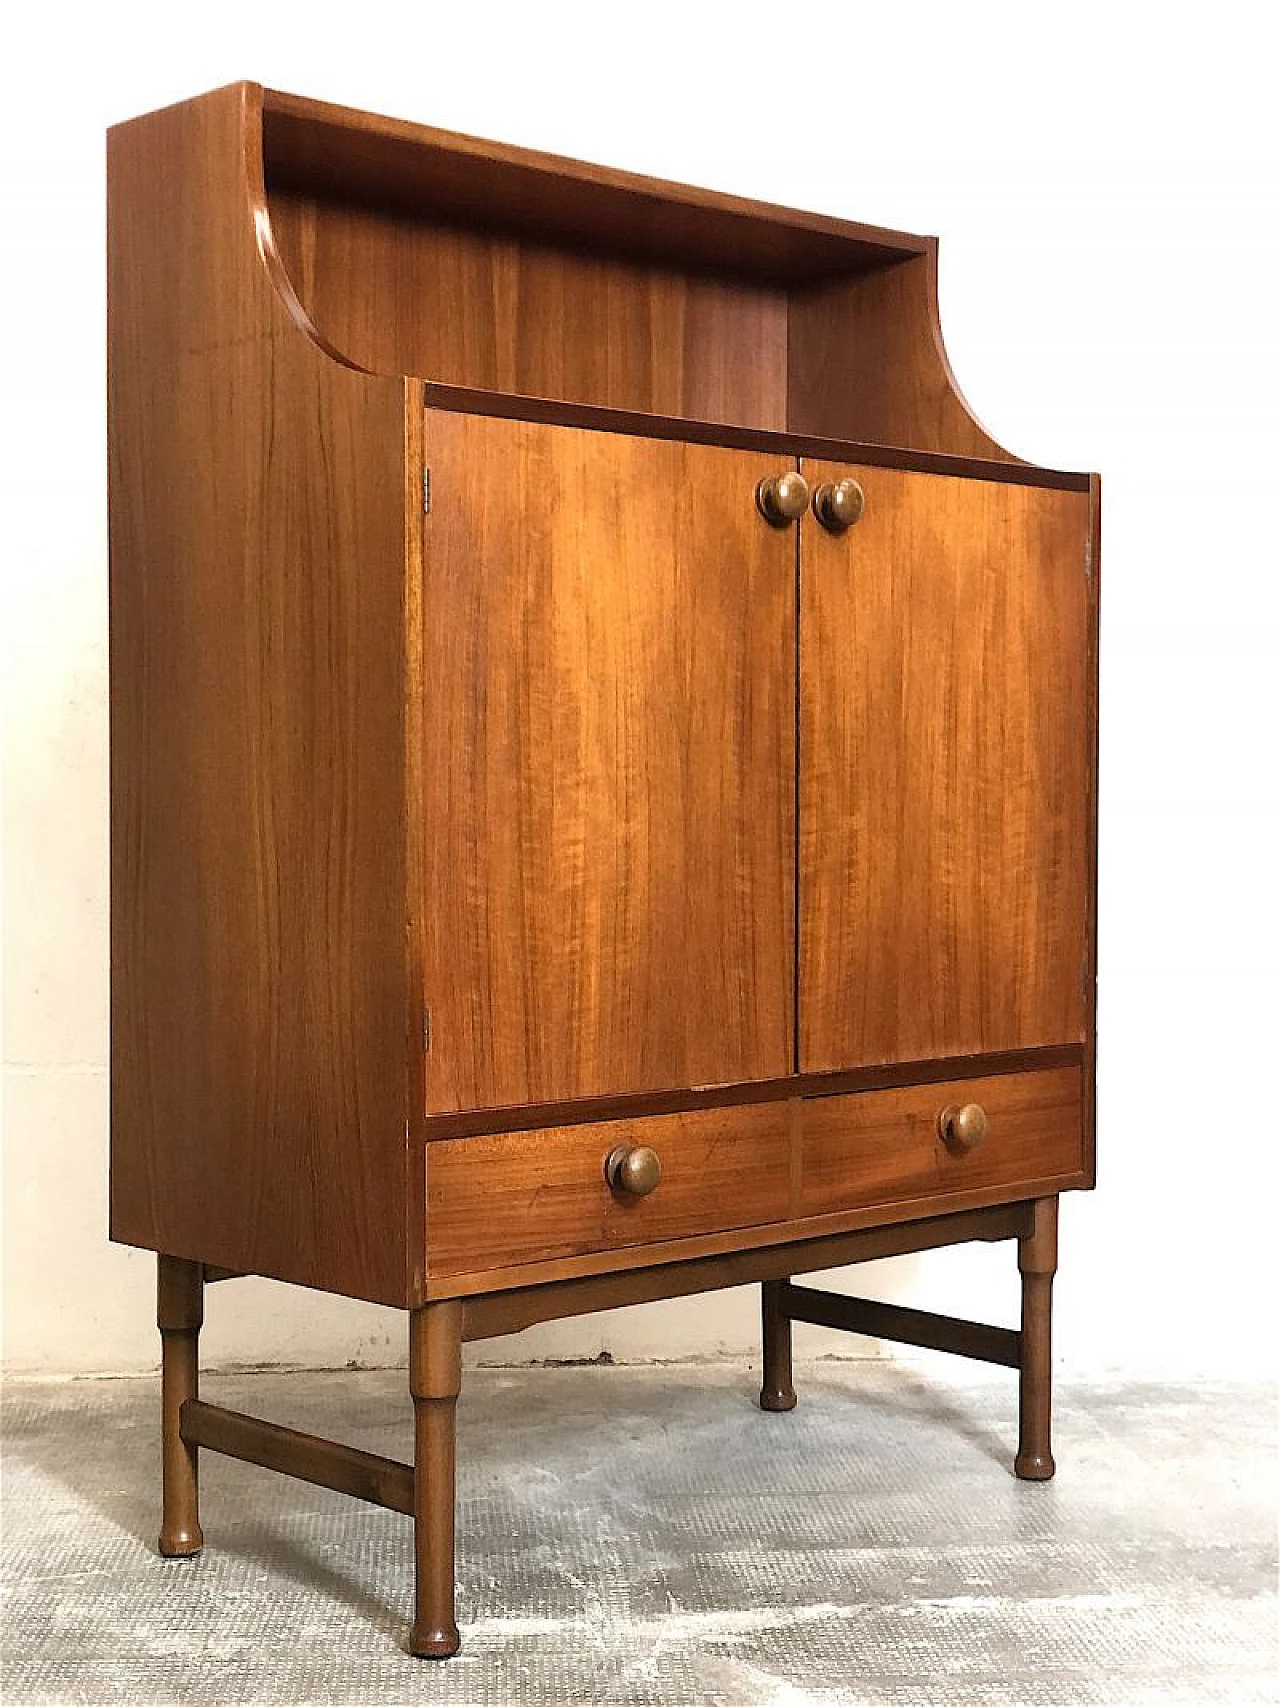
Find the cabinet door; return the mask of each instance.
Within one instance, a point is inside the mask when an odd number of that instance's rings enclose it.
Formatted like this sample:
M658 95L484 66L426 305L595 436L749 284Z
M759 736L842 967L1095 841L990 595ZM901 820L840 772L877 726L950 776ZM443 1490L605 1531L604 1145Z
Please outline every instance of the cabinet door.
M799 1066L808 1071L1072 1042L1083 1038L1090 728L1088 678L1090 609L1085 561L1088 495L992 482L812 462L803 466L812 487L854 475L865 489L866 511L847 532L832 535L810 514L802 532L800 662Z
M429 412L426 425L431 491L423 564L425 979L431 1022L427 1107L437 1112L772 1077L791 1071L794 1035L794 839L795 527L771 529L754 508L755 483L778 466L754 454L514 421Z

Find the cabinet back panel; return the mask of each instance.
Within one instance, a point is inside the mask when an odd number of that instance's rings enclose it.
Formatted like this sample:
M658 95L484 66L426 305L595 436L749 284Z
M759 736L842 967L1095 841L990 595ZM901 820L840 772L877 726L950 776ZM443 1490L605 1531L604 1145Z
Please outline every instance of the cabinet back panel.
M275 189L269 197L275 242L300 300L324 337L350 359L377 372L410 373L435 382L657 414L781 430L787 425L787 291L756 281L553 246L522 237L440 223L400 210Z
M777 463L751 453L429 410L425 428L432 497L424 548L424 822L426 999L432 1012L427 1101L430 1113L777 1077L792 1071L794 820L794 528L771 529L754 508L755 483Z

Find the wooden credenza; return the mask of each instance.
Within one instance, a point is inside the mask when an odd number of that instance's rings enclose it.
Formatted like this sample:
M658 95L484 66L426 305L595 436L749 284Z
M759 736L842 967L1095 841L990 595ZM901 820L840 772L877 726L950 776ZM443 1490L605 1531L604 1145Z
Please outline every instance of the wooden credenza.
M412 1651L453 1653L454 1414L462 1343L557 1317L751 1281L763 1282L764 1406L791 1407L790 1321L811 1320L991 1359L1020 1370L1019 1475L1049 1476L1049 1322L1058 1193L1093 1183L1094 808L1098 481L1019 462L987 437L958 394L938 336L934 240L737 200L239 85L118 126L109 136L112 746L112 1237L158 1252L163 1365L165 1554L198 1552L197 1452L219 1449L398 1508L414 1516L419 1589ZM259 1274L408 1310L416 1463L400 1466L199 1400L197 1345L206 1282ZM1017 1239L1024 1311L1018 1332L813 1291L794 1275L973 1239Z

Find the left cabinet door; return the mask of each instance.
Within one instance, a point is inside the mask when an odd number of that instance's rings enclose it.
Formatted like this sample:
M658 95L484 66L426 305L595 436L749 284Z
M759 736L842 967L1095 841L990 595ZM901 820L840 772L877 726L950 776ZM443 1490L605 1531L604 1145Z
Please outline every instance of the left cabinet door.
M756 482L779 469L758 454L531 423L430 411L426 420L431 499L423 555L422 782L425 996L431 1020L427 1110L436 1113L768 1078L791 1072L793 1063L794 767L796 527L771 528L754 506Z

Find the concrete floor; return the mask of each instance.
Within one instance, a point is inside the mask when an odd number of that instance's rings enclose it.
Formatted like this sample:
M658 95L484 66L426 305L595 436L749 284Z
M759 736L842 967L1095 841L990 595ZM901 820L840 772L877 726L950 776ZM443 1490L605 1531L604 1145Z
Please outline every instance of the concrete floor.
M1056 1482L1020 1486L1008 1472L1015 1424L1012 1379L936 1359L924 1366L820 1362L798 1366L799 1410L779 1417L756 1410L754 1371L729 1365L470 1372L460 1410L459 1658L446 1664L412 1661L403 1650L412 1581L408 1520L208 1454L204 1460L205 1555L185 1564L156 1558L156 1384L152 1379L12 1384L5 1409L5 1703L264 1703L618 1704L699 1707L852 1703L962 1707L1244 1703L1276 1701L1275 1399L1267 1389L1073 1384L1059 1390ZM205 1397L398 1457L411 1450L402 1374L278 1374L206 1377Z

